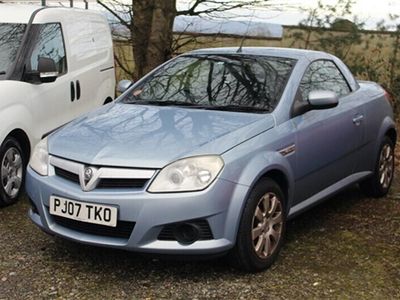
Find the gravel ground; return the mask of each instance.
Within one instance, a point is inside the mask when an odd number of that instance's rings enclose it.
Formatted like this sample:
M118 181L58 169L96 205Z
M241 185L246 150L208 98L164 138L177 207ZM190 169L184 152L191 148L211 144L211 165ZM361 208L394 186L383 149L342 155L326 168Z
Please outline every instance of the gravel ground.
M384 199L369 199L364 197L356 187L350 189L293 220L289 223L287 241L276 264L268 271L256 274L245 274L232 269L224 259L209 261L184 261L168 260L109 249L103 249L81 245L48 236L31 224L26 215L28 204L24 196L17 205L0 209L0 299L157 299L161 298L182 299L228 298L233 299L317 299L324 298L347 299L400 299L400 182L397 178L390 195Z

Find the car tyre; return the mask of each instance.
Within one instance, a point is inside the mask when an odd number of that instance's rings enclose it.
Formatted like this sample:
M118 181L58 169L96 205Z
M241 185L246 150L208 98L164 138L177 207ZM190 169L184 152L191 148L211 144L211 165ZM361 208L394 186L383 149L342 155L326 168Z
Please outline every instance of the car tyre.
M284 194L278 184L270 178L264 178L257 183L251 192L248 198L240 221L236 244L230 254L230 259L233 266L241 270L249 272L258 272L269 268L277 258L283 242L286 226L286 211Z
M14 203L17 201L20 194L23 189L25 175L26 169L26 159L23 153L22 148L19 143L15 138L11 137L7 137L3 143L0 148L0 206L6 206Z
M365 180L360 183L360 187L366 195L377 198L385 196L388 192L390 188L394 175L394 171L395 167L394 162L395 158L394 153L394 143L390 138L386 136L381 143L378 156L376 160L374 172L372 176Z

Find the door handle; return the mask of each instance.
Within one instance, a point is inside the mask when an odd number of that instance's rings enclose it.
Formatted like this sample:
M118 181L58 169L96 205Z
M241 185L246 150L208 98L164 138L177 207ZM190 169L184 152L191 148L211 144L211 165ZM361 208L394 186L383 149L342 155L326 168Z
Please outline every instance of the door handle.
M71 101L72 103L75 99L75 87L74 82L72 82L70 83L71 97Z
M362 115L358 115L354 116L353 120L352 120L355 125L358 126L359 126L364 118L364 116Z
M81 89L80 82L78 79L76 82L77 96L77 100L80 100L81 96Z

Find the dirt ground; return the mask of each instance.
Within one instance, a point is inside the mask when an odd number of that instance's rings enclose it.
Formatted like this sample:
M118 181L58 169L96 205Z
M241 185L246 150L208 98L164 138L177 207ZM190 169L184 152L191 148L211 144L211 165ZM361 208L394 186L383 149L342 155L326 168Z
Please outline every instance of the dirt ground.
M391 192L386 199L369 199L364 197L357 187L353 187L291 221L288 227L288 237L277 263L268 271L256 274L247 274L239 272L229 266L224 259L209 261L182 261L168 260L126 252L81 245L48 236L35 227L27 217L28 203L24 196L18 204L0 210L0 299L161 299L204 299L208 298L247 299L318 299L322 298L343 299L400 299L400 181L398 173Z

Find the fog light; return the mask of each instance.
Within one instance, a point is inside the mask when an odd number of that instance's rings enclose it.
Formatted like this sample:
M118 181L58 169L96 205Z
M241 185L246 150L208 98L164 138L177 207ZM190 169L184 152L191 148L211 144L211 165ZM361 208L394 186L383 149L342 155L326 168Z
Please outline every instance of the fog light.
M174 236L177 241L182 244L187 244L185 245L191 244L198 240L200 235L200 229L197 225L189 223L184 223L177 226L174 231Z

